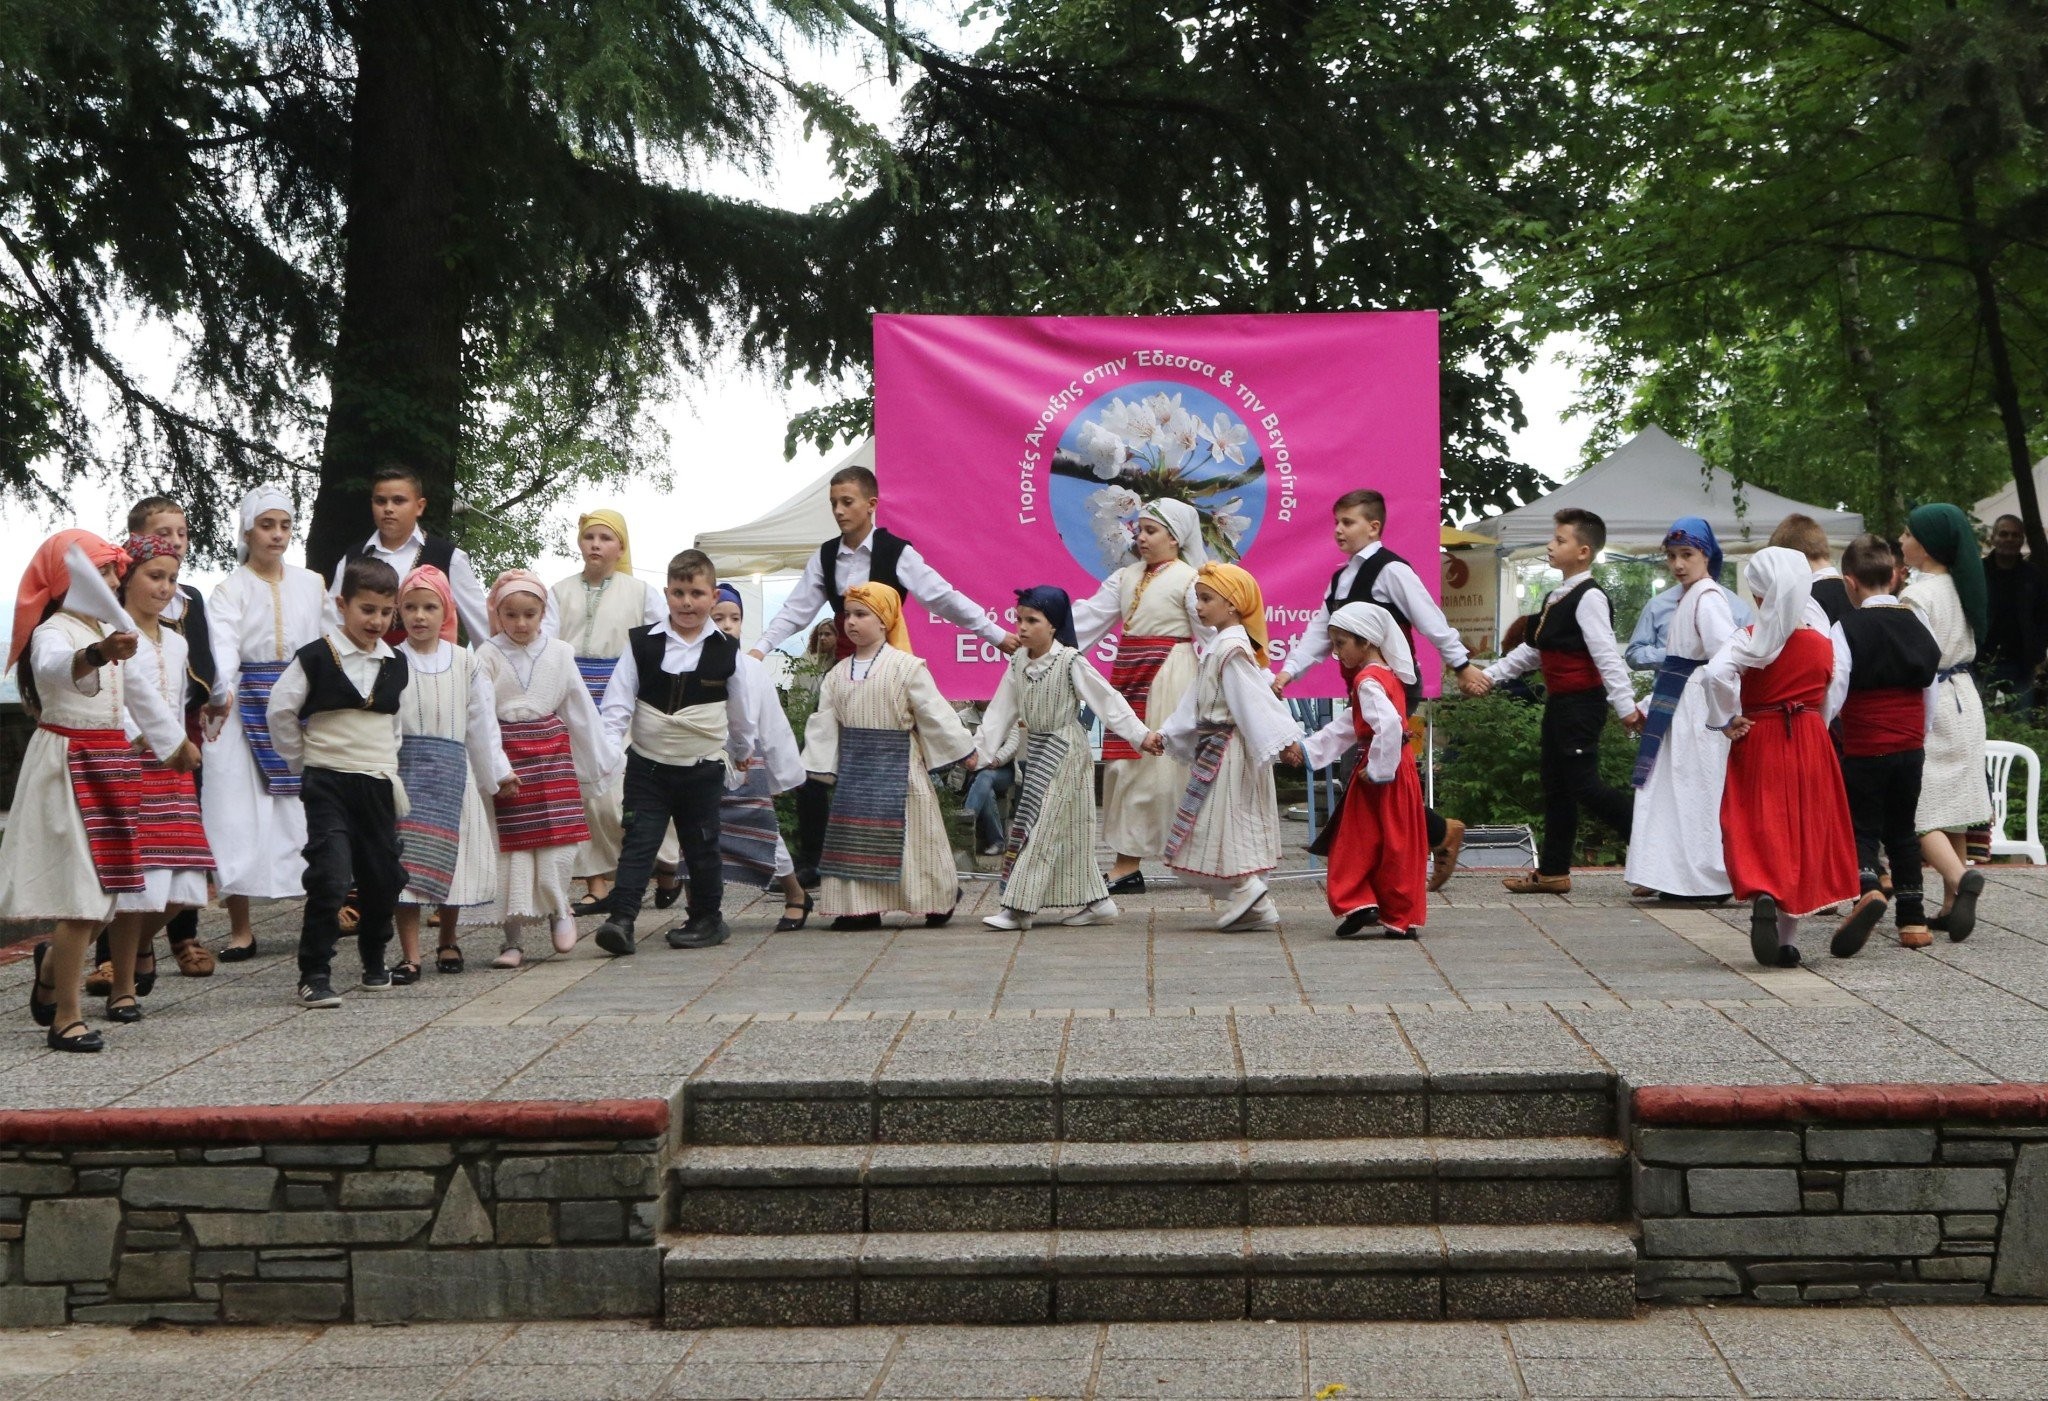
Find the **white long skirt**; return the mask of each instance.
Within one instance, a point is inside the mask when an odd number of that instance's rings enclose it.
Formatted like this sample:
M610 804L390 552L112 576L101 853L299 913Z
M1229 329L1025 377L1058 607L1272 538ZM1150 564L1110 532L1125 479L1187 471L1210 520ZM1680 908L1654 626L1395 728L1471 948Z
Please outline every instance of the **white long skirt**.
M823 878L816 902L818 910L827 917L854 916L901 911L915 915L943 913L954 908L960 892L959 875L935 791L923 763L923 748L913 741L906 797L904 844L899 880L891 882L856 880L828 875Z
M208 902L207 874L203 871L187 869L146 868L143 873L145 884L143 891L122 893L116 897L116 909L122 913L152 913L164 911L174 906L204 907Z
M466 782L458 830L457 857L448 895L441 908L460 908L459 925L494 922L492 907L498 892L498 857L491 807L472 782ZM418 892L410 886L399 896L398 904L419 906L425 903Z
M1646 784L1636 793L1632 831L1624 874L1629 883L1672 895L1699 897L1730 894L1731 886L1723 858L1720 820L1721 800L1730 748L1726 735L1708 728L1703 667L1690 676L1672 715L1672 722Z
M584 785L582 794L586 821L591 834L590 839L577 847L573 873L577 879L611 876L617 869L623 842L623 794L624 766L593 785Z
M1989 822L1992 812L1984 755L1986 728L1980 695L1973 678L1961 674L1938 683L1932 725L1926 741L1921 792L1916 814L1916 828L1923 834L1939 830L1958 831Z
M1102 829L1103 842L1115 854L1155 859L1163 857L1179 800L1189 778L1189 767L1165 756L1147 756L1104 765ZM1198 666L1192 644L1182 643L1173 647L1155 675L1144 705L1137 709L1149 728L1157 730L1172 715L1197 677Z
M0 852L0 918L15 920L53 919L104 922L116 913L116 898L100 886L80 808L69 777L67 740L39 727L27 743Z
M1175 871L1203 882L1233 881L1272 870L1280 864L1281 831L1273 769L1252 763L1240 738L1234 735L1219 765L1217 775L1196 816L1188 841L1168 864Z
M216 866L216 883L220 895L268 899L295 899L304 897L306 825L300 798L269 795L244 734L238 711L231 710L219 735L205 745L200 797L203 823Z
M574 843L528 850L497 853L496 864L498 899L484 918L486 922L522 919L553 919L568 914L571 904L570 885L577 847Z

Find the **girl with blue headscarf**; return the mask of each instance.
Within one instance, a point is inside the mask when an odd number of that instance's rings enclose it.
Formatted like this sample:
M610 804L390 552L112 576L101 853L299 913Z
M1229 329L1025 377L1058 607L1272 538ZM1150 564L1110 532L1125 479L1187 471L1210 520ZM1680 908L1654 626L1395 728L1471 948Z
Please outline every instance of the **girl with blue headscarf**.
M986 712L976 742L984 763L995 762L999 747L1021 722L1026 734L1019 784L1003 852L1001 909L983 922L1001 931L1027 928L1041 909L1065 911L1059 922L1071 926L1108 922L1119 915L1095 860L1093 763L1088 734L1078 720L1083 705L1094 709L1109 730L1139 752L1157 754L1159 745L1127 701L1076 649L1072 603L1064 589L1042 586L1017 591L1017 635L1021 641Z
M1663 541L1667 564L1681 592L1669 626L1666 651L1650 696L1641 706L1644 722L1633 782L1638 791L1625 875L1640 895L1679 900L1722 900L1732 892L1722 853L1720 807L1730 745L1725 733L1708 728L1703 666L1736 631L1732 597L1720 583L1722 552L1710 524L1700 517L1684 517L1675 522Z

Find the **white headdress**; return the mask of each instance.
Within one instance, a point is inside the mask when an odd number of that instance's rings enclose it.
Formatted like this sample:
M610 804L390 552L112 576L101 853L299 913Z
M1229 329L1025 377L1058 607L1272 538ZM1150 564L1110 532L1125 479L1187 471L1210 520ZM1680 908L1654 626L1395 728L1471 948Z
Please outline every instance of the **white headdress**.
M1330 618L1329 626L1365 640L1380 650L1388 666L1403 682L1414 684L1419 679L1410 644L1388 610L1379 605L1366 602L1352 602L1340 607Z
M1181 560L1199 572L1208 559L1202 534L1200 512L1194 507L1178 500L1159 499L1147 503L1141 513L1165 525L1176 539Z
M247 536L259 517L268 511L281 510L290 515L295 510L289 497L279 487L266 485L253 488L244 495L239 506L240 530L236 545L238 561L246 562L249 554Z
M1765 547L1750 558L1743 570L1744 581L1758 597L1757 620L1748 634L1737 632L1733 641L1733 657L1741 670L1757 669L1776 660L1792 634L1803 622L1812 590L1812 568L1803 553L1784 547Z

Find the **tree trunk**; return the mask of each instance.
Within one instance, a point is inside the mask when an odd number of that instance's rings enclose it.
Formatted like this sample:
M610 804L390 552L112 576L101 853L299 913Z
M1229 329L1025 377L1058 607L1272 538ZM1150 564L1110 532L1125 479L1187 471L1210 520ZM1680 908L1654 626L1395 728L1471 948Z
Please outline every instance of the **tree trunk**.
M1840 326L1852 382L1863 402L1866 418L1872 433L1877 472L1878 532L1888 539L1895 539L1904 521L1904 501L1901 486L1901 472L1888 404L1874 374L1874 354L1869 343L1868 321L1862 310L1859 260L1855 252L1844 253L1837 265L1841 291Z
M461 33L454 0L362 0L351 27L358 69L350 119L350 167L343 244L343 295L331 379L331 401L321 459L321 479L306 540L308 565L326 575L345 550L369 535L368 484L372 473L389 462L412 467L424 478L431 522L446 522L453 501L463 388L464 295L452 248L457 197L453 164L455 95L449 81L463 61L449 41Z
M1960 213L1964 221L1964 252L1977 295L1979 325L1984 336L1995 401L1999 411L2030 555L2039 568L2048 565L2048 533L2044 533L2042 514L2034 482L2025 418L2003 328L1989 232L1980 222L1973 170L1959 162L1955 167Z

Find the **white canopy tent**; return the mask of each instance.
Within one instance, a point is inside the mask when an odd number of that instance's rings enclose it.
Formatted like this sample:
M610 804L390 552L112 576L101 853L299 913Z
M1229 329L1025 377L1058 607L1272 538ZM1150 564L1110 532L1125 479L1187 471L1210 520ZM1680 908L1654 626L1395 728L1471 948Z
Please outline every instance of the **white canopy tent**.
M722 577L800 573L822 542L839 534L828 504L829 477L847 466L874 467L874 439L868 438L827 472L766 513L739 527L700 533L693 543L715 561Z
M1988 531L2000 515L2020 515L2017 483L2008 483L2002 490L1976 503L1972 510L1977 523ZM2048 503L2048 456L2034 464L2033 473L2035 490L2038 498Z

